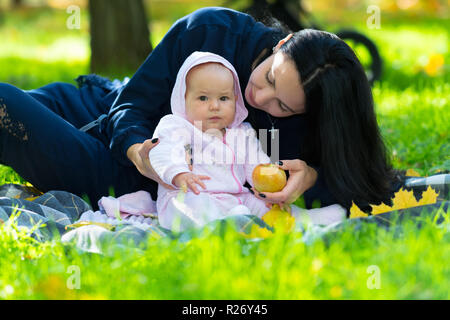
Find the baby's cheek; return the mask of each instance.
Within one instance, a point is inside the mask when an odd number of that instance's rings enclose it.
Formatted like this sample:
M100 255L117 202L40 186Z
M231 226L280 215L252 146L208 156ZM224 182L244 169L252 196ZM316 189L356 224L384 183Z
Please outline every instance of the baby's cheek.
M228 114L231 121L233 121L235 117L236 112L236 108L234 103L232 104L228 107L229 112L228 110Z

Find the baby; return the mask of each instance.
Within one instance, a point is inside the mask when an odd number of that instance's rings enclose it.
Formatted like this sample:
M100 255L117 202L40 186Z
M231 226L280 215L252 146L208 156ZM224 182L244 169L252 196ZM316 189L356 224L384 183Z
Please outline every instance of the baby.
M217 55L206 52L195 52L185 60L178 73L171 98L172 114L162 117L153 135L161 141L149 153L150 162L162 180L177 189L171 190L159 184L158 190L157 207L159 222L162 227L176 231L181 231L191 227L199 227L213 220L237 214L251 214L261 217L268 209L265 202L258 199L244 186L246 181L252 186L252 170L260 163L270 163L270 158L263 152L255 133L249 123L243 122L248 113L245 107L236 71L228 61ZM191 154L192 171L191 172L185 158L186 150Z

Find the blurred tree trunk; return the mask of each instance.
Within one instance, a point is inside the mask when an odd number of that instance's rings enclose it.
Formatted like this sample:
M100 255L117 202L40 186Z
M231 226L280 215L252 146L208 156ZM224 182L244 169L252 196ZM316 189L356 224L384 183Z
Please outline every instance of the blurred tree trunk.
M150 39L150 35L145 8L142 0L89 0L90 22L91 46L91 72L101 74L111 75L115 73L124 73L135 72L152 50Z
M12 3L11 4L13 9L16 8L20 8L18 7L22 6L23 2L22 0L12 0Z

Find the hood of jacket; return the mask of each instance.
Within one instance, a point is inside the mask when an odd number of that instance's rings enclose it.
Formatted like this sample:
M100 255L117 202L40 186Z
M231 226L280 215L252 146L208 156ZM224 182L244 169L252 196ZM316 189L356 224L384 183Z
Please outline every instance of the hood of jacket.
M178 73L171 97L171 110L173 114L181 117L187 120L185 103L186 81L186 77L189 71L194 67L201 64L212 62L220 63L232 72L234 80L234 87L236 98L236 104L234 121L227 128L234 128L239 126L244 121L248 114L248 112L245 106L236 70L227 60L220 56L209 52L203 52L195 51L185 60Z

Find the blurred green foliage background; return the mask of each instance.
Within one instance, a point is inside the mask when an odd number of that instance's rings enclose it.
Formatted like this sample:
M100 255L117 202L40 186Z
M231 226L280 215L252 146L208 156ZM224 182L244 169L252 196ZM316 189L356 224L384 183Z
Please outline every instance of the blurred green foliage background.
M359 1L350 0L316 1L302 1L305 8L312 13L315 22L328 31L336 31L342 28L353 28L366 35L376 43L384 63L382 79L375 85L373 90L380 124L387 143L391 147L394 165L403 169L414 168L423 174L431 174L439 170L450 170L448 114L449 80L449 32L450 28L449 1L395 0ZM11 0L0 0L0 81L10 83L24 89L32 89L54 81L72 82L78 75L89 73L90 42L89 33L89 14L86 0L23 0L23 6L14 9L10 7ZM231 3L233 8L242 9L249 5L249 0L223 1L205 0L201 1L187 0L145 0L152 42L155 47L175 20L199 8L206 6L224 6ZM79 29L67 29L66 23L70 14L65 11L72 4L81 8L81 21ZM367 22L371 14L368 10L369 5L376 5L380 10L380 29L368 27ZM130 70L122 73L105 74L111 78L121 78L132 75L136 70Z

